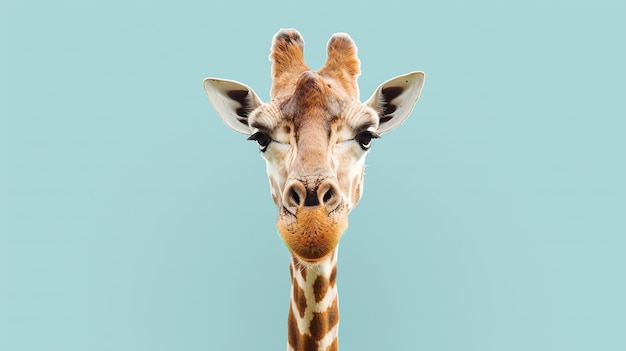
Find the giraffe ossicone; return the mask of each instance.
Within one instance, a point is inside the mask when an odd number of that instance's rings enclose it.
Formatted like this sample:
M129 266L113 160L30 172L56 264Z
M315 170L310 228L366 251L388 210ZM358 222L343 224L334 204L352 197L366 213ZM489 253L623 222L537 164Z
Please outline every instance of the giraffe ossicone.
M355 44L347 33L339 33L332 36L327 45L328 55L325 64L317 71L310 70L304 60L304 40L296 29L282 29L274 36L270 55L272 79L269 102L264 103L249 86L235 81L215 78L204 79L204 89L218 114L227 126L257 142L260 152L266 163L272 198L278 209L277 229L292 254L291 272L292 287L288 334L288 350L337 350L337 331L339 318L335 280L336 272L337 245L348 224L348 215L362 197L365 157L374 139L400 125L410 114L419 97L424 81L424 72L414 72L393 78L381 84L366 102L360 102L357 79L360 74L360 65Z

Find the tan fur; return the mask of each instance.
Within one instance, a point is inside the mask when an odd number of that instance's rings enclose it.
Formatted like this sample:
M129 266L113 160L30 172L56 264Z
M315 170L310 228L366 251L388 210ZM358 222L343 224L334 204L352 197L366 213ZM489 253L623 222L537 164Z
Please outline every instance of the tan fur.
M300 259L311 263L325 259L336 247L343 232L347 229L348 223L347 212L337 218L328 215L326 208L323 206L305 207L299 208L296 214L297 221L284 220L281 216L277 222L278 230L284 240L293 253Z
M282 30L275 35L270 55L270 61L272 61L272 74L273 82L270 94L273 99L288 95L293 91L293 85L298 76L303 72L309 70L304 61L303 51L304 47L304 42L299 33L295 30Z
M329 41L328 46L328 57L325 64L318 72L321 76L328 77L337 81L350 97L358 98L358 90L357 79L360 74L360 62L357 55L357 47L347 34L334 35Z

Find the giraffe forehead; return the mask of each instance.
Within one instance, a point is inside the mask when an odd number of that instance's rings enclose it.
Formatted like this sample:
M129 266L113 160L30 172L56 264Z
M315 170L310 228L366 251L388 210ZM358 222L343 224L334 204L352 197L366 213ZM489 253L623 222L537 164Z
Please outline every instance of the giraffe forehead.
M293 94L282 103L281 108L283 115L294 124L296 131L303 125L311 123L324 126L327 131L330 125L343 123L352 129L365 129L378 126L379 120L376 111L366 106L357 99L346 92L343 85L333 78L310 71L306 71L296 81Z
M286 120L293 129L293 132L297 140L305 136L320 138L326 135L325 139L329 138L333 125L340 122L341 116L340 104L335 100L331 99L327 99L324 104L315 104L293 105L285 109L283 113Z
M299 76L292 85L292 92L261 106L250 115L249 122L251 127L271 132L281 140L287 141L290 134L295 135L296 142L303 133L314 138L322 138L328 141L334 131L340 130L349 134L355 131L364 130L378 125L378 120L376 112L345 92L342 86L332 78L323 76L311 71L306 71Z
M312 72L305 72L298 80L293 94L281 104L281 112L285 119L292 127L296 140L312 138L320 141L329 139L331 132L331 126L341 118L342 114L342 103L340 99L334 92L330 85L320 76Z
M296 124L300 124L310 119L314 119L324 121L340 115L341 107L340 98L335 90L330 83L326 81L323 77L312 71L307 71L300 76L295 83L295 87L293 93L283 102L281 110L285 116Z

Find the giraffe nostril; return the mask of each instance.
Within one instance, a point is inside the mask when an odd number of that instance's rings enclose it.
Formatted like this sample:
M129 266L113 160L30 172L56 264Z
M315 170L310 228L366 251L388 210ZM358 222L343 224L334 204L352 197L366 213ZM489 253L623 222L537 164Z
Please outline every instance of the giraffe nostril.
M336 182L332 180L325 180L320 184L317 192L322 204L330 211L335 210L341 203L341 197L339 192L338 187Z
M292 189L291 187L291 197L297 207L298 206L301 204L300 200L300 196L298 194L293 187Z
M299 181L294 180L289 182L286 187L283 193L283 206L290 212L295 215L298 208L302 206L305 199L306 193L306 189L303 183Z
M324 204L328 203L332 198L334 194L333 189L334 188L329 188L324 194L322 200Z

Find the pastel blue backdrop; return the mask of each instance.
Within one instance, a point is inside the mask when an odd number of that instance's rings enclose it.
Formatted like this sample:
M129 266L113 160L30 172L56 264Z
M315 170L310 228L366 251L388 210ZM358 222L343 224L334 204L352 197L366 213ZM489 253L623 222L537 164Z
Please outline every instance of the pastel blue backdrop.
M281 27L297 27L305 38L307 62L316 69L325 61L325 43L334 32L348 32L357 43L362 64L361 93L365 99L383 80L414 70L426 71L426 87L410 119L400 128L375 141L367 161L365 194L340 245L338 279L341 311L340 346L342 350L626 350L626 83L625 6L623 1L325 1L62 1L2 0L0 14L0 350L285 350L289 293L288 254L275 229L275 214L264 169L255 145L222 125L200 85L206 75L235 79L252 86L266 101L270 84L268 54L272 35Z

